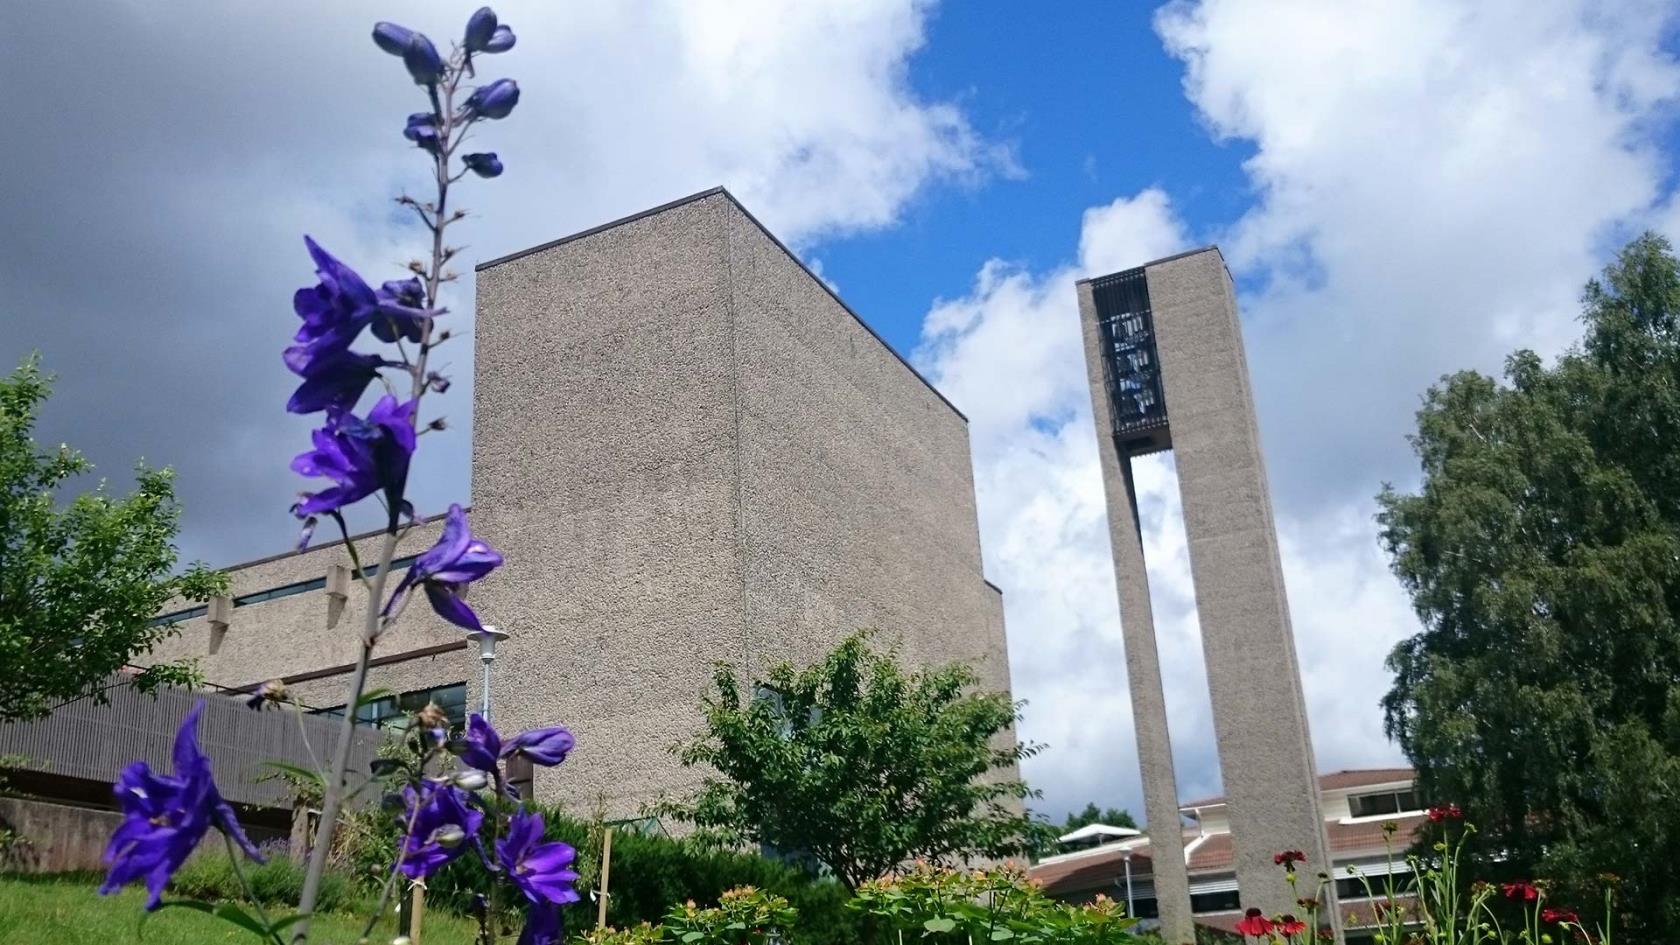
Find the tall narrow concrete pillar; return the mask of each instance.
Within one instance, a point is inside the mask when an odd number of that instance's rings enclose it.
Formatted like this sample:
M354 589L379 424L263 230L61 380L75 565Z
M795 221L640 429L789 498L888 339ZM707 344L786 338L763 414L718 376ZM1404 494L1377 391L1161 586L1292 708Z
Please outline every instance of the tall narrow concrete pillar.
M1272 857L1283 849L1304 851L1302 893L1316 887L1316 873L1330 869L1305 708L1233 287L1218 249L1207 248L1080 283L1079 296L1115 546L1134 706L1151 702L1150 712L1135 712L1148 813L1152 828L1162 816L1147 805L1150 782L1171 783L1170 750L1165 747L1165 714L1152 711L1161 698L1151 611L1132 598L1147 590L1141 553L1135 552L1136 513L1129 472L1132 456L1173 449L1178 476L1242 903L1269 913L1296 912L1295 896ZM1325 910L1339 941L1338 911L1331 887ZM1142 667L1131 651L1147 649Z
M1128 681L1141 771L1153 882L1163 940L1170 945L1195 941L1177 790L1150 595L1137 510L1130 455L1121 451L1115 438L1099 435L1099 452L1109 511L1109 527L1121 612ZM1095 318L1086 313L1082 318L1088 371L1093 380L1103 378L1101 330ZM1113 421L1110 403L1100 383L1093 383L1093 408L1099 430L1109 429ZM1082 314L1093 310L1091 283L1081 282L1078 287Z

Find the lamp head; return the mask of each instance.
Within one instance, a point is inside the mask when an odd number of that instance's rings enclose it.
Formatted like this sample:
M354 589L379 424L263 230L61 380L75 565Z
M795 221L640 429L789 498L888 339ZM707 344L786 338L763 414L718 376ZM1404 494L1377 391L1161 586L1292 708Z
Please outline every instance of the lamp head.
M506 639L511 635L493 626L485 625L480 632L471 635L479 642L481 661L488 663L494 660L496 646L499 641Z

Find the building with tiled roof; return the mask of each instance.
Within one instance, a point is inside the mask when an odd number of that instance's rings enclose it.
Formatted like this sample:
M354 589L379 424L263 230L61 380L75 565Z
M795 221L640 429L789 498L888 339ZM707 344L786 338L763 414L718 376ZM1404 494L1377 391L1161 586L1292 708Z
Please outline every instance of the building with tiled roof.
M1385 876L1410 873L1403 857L1427 817L1414 791L1415 772L1407 767L1340 771L1320 776L1321 806L1348 945L1359 945L1370 940L1360 929L1370 925L1373 906L1361 875L1380 890ZM1051 896L1070 901L1087 901L1099 894L1130 903L1131 914L1148 919L1156 916L1148 835L1139 835L1044 858L1032 868L1031 875ZM1182 804L1184 853L1190 881L1191 905L1196 923L1230 932L1243 914L1234 868L1235 854L1225 798L1213 797ZM1391 834L1383 826L1391 822L1397 827Z

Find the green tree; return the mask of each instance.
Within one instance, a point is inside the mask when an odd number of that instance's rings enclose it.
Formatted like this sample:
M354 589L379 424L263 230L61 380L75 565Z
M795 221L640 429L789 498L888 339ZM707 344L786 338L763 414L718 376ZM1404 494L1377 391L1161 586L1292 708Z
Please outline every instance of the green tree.
M1070 812L1059 831L1064 834L1092 824L1099 823L1113 827L1136 828L1136 822L1128 810L1113 808L1100 809L1095 803L1088 803L1082 811Z
M1630 941L1666 941L1680 924L1680 435L1680 267L1665 240L1649 233L1629 244L1583 295L1584 339L1547 368L1532 351L1517 351L1506 361L1506 385L1472 371L1449 376L1426 394L1412 442L1422 464L1422 487L1413 495L1386 487L1379 497L1381 538L1425 628L1397 646L1388 660L1396 679L1384 702L1387 727L1417 767L1423 795L1437 802L1457 802L1477 824L1484 871L1550 876L1560 882L1562 899L1590 903L1599 873L1622 876Z
M1050 828L1024 812L1023 801L1037 795L1016 777L1017 762L1037 752L1038 746L1018 743L1012 735L1019 708L1005 694L976 692L977 674L961 663L907 674L893 655L872 649L866 633L843 640L822 662L803 670L785 663L771 670L763 685L746 690L728 665L717 666L714 691L704 699L705 731L677 751L685 766L703 766L716 772L690 800L661 804L661 811L696 825L704 836L720 843L757 845L815 860L850 889L914 858L951 863L969 857L1003 857L1033 850Z
M176 574L178 513L169 471L137 467L137 489L124 499L108 495L103 486L62 503L58 492L67 481L91 469L85 458L66 445L40 452L32 436L40 406L49 396L51 384L32 355L8 378L0 378L0 681L0 722L42 717L59 703L90 695L100 699L113 674L172 631L149 622L171 599L202 600L225 589L226 577L196 565ZM164 684L191 682L197 674L189 663L150 666L131 679L142 690Z

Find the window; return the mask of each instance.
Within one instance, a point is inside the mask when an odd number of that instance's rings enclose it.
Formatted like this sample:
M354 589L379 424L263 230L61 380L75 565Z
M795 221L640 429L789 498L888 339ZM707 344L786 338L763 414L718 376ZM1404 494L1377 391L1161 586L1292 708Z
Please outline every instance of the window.
M325 588L326 581L325 576L237 596L232 603L235 608L253 605ZM175 623L203 616L208 612L207 606L201 605L152 618L148 624L155 626ZM418 556L413 555L393 560L391 566L393 571L404 569L411 566ZM365 568L369 578L379 572L379 565L375 563Z
M1191 905L1193 913L1204 913L1230 911L1240 909L1240 897L1237 890L1215 892L1195 893L1191 895Z
M396 696L387 696L364 703L357 711L357 723L379 727L399 725L407 715L422 709L429 703L434 703L446 713L452 729L461 727L466 721L466 687L463 682L442 686L409 691ZM344 705L318 710L315 714L342 717Z
M1344 877L1336 880L1337 898L1343 900L1350 900L1371 898L1373 893L1378 898L1382 898L1389 888L1390 876L1365 876L1363 877ZM1406 894L1415 890L1415 876L1409 873L1392 876L1393 891L1397 894ZM1369 882L1370 892L1365 888Z
M1405 790L1353 796L1349 798L1351 812L1353 817L1371 817L1420 810L1413 790Z

